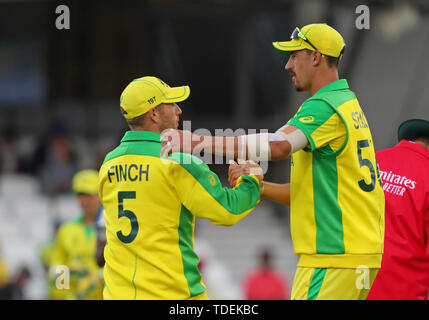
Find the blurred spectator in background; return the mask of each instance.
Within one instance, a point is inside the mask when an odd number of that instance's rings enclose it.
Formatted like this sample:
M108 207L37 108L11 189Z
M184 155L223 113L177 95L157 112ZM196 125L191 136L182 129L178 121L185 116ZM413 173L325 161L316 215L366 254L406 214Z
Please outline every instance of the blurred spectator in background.
M77 157L71 146L69 134L69 130L67 124L62 121L57 120L52 125L49 134L41 139L33 155L32 168L33 173L39 177L41 185L41 192L51 195L64 194L70 192L72 178L76 170Z
M83 170L75 174L73 178L72 185L73 191L77 196L82 212L82 216L74 220L65 222L59 227L55 242L55 247L52 256L50 275L52 281L56 282L56 266L67 266L70 271L70 288L56 290L56 295L55 299L62 299L73 300L77 299L94 300L102 299L102 288L104 283L101 274L96 258L97 244L96 218L100 211L100 204L98 196L98 171L94 170Z
M6 174L24 172L27 170L27 165L22 157L20 156L16 140L17 138L15 130L10 127L4 130L1 137L0 142L0 174Z
M250 300L290 300L290 290L289 279L280 272L274 269L272 265L272 251L269 249L262 249L259 254L259 267L247 275L244 282L244 289L245 299Z
M25 266L21 266L15 276L4 286L0 290L0 300L25 300L25 287L28 281L31 277L30 270Z
M61 224L61 222L56 220L53 224L53 237L51 241L49 241L43 245L42 246L40 252L40 258L44 268L45 272L48 272L51 264L52 256L55 245L55 238L58 230Z
M398 144L392 148L379 151L376 154L382 178L386 204L385 209L385 233L384 252L380 269L376 277L367 299L372 300L427 300L429 288L429 121L418 119L411 119L402 123L398 130Z
M198 268L203 277L206 288L207 295L214 300L235 300L240 299L240 288L235 284L234 279L229 269L217 255L215 249L205 237L201 235L201 227L199 224L201 219L195 219L196 226L194 230L195 242L195 251L199 258Z
M55 283L49 280L49 270L51 266L52 262L53 253L55 248L55 238L58 230L61 224L60 220L53 223L53 233L52 240L47 242L48 243L43 244L40 250L40 260L42 264L45 273L47 288L47 298L51 300L55 298L55 294L56 290Z
M104 208L100 205L96 218L95 222L95 226L97 233L97 241L96 258L97 264L100 268L104 268L105 263L104 254L104 249L107 242L106 235L106 230L104 214Z

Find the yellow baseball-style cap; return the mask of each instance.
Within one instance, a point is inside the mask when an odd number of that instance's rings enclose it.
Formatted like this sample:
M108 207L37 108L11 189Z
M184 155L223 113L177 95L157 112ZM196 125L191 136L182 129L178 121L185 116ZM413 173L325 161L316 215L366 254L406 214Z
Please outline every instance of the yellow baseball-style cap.
M146 76L141 78L135 79L125 88L120 97L120 105L123 109L125 118L130 119L137 117L145 113L154 107L162 103L172 103L184 101L189 97L190 91L189 86L171 87L161 80L152 76Z
M94 170L82 170L77 173L73 176L72 183L72 188L74 193L79 194L87 194L92 195L98 193L98 171Z
M345 48L345 43L343 38L339 32L327 24L310 24L300 28L296 27L291 34L291 41L273 42L274 47L281 52L288 53L292 51L306 49L319 52L325 55L337 58L341 58Z

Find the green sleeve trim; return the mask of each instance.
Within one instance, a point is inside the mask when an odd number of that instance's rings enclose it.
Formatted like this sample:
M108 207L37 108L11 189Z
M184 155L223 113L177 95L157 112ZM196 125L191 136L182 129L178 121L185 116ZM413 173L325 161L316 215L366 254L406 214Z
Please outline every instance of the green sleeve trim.
M229 212L236 215L242 214L253 208L257 204L260 199L259 184L253 177L247 176L242 177L243 182L239 186L234 189L223 187L217 175L209 169L209 167L200 159L189 154L175 153L168 158L179 163L187 172L191 174L210 196L216 200L219 204Z
M343 115L338 110L339 107L345 103L351 100L356 99L356 96L354 92L348 89L343 89L345 90L341 90L331 91L326 93L318 99L323 99L331 108L335 110L342 120L346 128L346 138L343 144L333 155L337 156L337 155L341 154L348 142L349 138L349 131L346 120L345 120Z
M189 168L194 167L195 169L193 170L197 170L200 166L208 169L208 167L202 160L197 157L196 157L191 154L175 152L171 154L168 158L169 159L174 161L184 167Z
M347 123L343 115L336 109L341 105L337 105L335 108L330 102L330 100L329 98L325 98L325 100L330 107L337 113L343 122L345 126L346 130L346 137L344 142L340 148L335 152L334 152L328 156L336 156L342 153L348 142L349 138L349 131ZM351 100L349 99L347 100L342 102L341 104L345 103L345 102ZM354 93L352 92L350 93L353 93L353 97L355 98Z
M201 283L202 276L198 268L199 259L198 255L194 252L193 229L193 225L194 217L187 208L182 205L180 215L180 219L178 231L179 239L179 246L182 258L183 267L184 273L185 278L186 278L190 294L190 298L191 297L197 296L205 291L205 287Z
M307 138L308 141L311 147L309 150L306 146L303 150L307 152L310 152L316 150L315 142L311 136L311 133L309 132L307 127L305 127L305 125L297 121L290 121L289 120L288 125L292 125L296 127L302 131ZM292 118L291 120L293 120Z
M335 114L335 110L332 110L327 102L321 99L310 98L304 102L300 109L293 118L288 121L287 125L292 125L300 129L306 136L311 147L311 149L304 149L305 151L310 152L315 150L316 146L312 137L311 138L311 134L319 128Z
M346 138L343 144L337 151L330 154L323 154L322 157L332 156L336 156L342 153L348 142L349 138L349 129L343 115L338 111L338 107L350 100L356 99L354 92L347 90L338 90L334 91L330 91L322 94L318 94L304 102L303 107L306 106L304 110L301 109L287 124L298 127L306 136L312 149L303 149L304 151L309 152L316 150L314 142L310 134L318 128L318 127L310 132L307 126L299 120L303 117L311 116L311 114L317 114L318 110L316 109L322 110L320 102L323 102L323 105L327 105L332 111L331 116L335 113L339 115L345 126L346 130ZM319 127L323 125L331 117L328 117ZM311 113L303 112L310 108L311 108ZM314 104L315 101L318 101L318 104Z

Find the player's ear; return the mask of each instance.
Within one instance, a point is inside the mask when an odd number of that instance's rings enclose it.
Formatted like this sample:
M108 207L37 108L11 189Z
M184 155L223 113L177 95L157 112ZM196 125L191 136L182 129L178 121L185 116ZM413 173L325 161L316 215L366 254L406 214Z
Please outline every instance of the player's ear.
M152 108L148 111L148 115L152 121L152 122L157 123L160 121L160 114L158 106L153 108Z
M313 51L312 54L312 60L313 66L318 66L322 61L322 54L318 51Z

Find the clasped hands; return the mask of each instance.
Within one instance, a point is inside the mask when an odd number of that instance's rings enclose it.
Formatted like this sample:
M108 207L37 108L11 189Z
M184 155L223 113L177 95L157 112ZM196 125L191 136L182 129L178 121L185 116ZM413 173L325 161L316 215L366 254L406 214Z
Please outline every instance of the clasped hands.
M235 187L237 182L238 178L243 175L251 175L249 174L255 175L261 185L261 183L264 177L262 168L258 164L251 160L243 161L245 160L238 159L236 163L233 159L229 161L228 180L231 186L231 187Z

